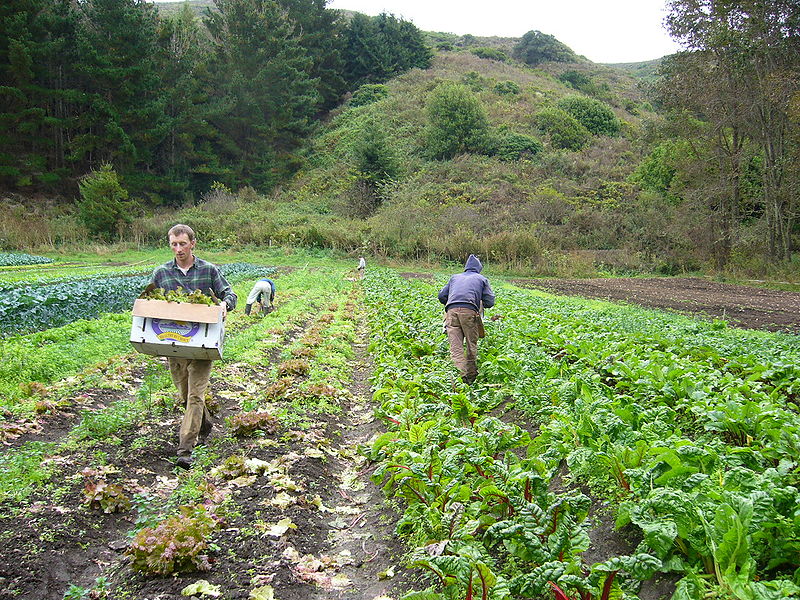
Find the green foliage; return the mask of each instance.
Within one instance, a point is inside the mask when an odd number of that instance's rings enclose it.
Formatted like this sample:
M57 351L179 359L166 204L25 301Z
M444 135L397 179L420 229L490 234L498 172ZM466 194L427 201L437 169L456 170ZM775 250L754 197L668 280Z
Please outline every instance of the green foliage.
M573 70L567 70L559 75L558 79L576 89L583 90L591 84L591 79L583 73Z
M507 161L513 161L525 158L530 158L540 153L544 148L542 142L538 139L529 135L506 131L495 132L492 136L490 154L496 156L502 160Z
M526 32L514 47L512 53L512 57L531 66L535 66L544 62L575 62L577 58L573 51L553 36L536 30Z
M536 114L534 120L537 126L549 135L550 141L553 147L575 151L579 150L587 144L591 136L591 132L573 116L561 108L555 107L549 107L541 110Z
M154 528L146 527L140 530L133 539L127 552L132 558L132 567L147 574L158 575L168 575L193 570L209 570L211 567L206 553L209 548L209 537L217 526L217 522L212 514L202 505L180 507L180 514L168 517Z
M24 499L34 492L36 486L48 481L53 474L54 470L53 465L43 460L54 451L56 445L52 443L36 442L29 442L13 452L6 452L0 453L0 496L0 501L14 500L19 501Z
M48 286L35 285L19 287L8 291L0 298L0 335L24 331L32 331L61 326L77 320L95 318L105 312L116 312L129 309L133 301L149 281L149 276L119 277L106 277L98 276L94 278L56 284Z
M78 205L79 216L91 234L107 241L118 237L122 226L132 221L131 204L127 202L128 192L121 186L116 173L110 164L103 164L99 170L93 171L82 178L79 184L81 199Z
M497 48L487 47L470 48L470 52L480 58L493 60L501 62L505 62L509 59L505 52Z
M437 586L418 597L530 597L544 597L558 586L557 598L610 598L663 570L684 574L677 587L688 597L732 595L734 589L744 598L781 597L775 590L796 593L792 575L797 566L797 493L794 455L800 441L800 421L785 399L795 392L783 386L797 378L795 337L738 331L674 315L583 300L557 298L506 287L494 309L502 312L502 320L487 322L488 336L482 341L479 382L464 393L450 380L447 354L416 350L442 339L438 309L418 298L434 295L439 285L407 282L392 274L371 272L366 281L375 365L375 399L390 431L374 440L370 457L379 463L373 479L407 508L397 530L411 543L414 565L429 572ZM640 529L643 542L632 555L613 556L587 569L580 557L591 543L582 525L591 504L585 495L561 488L553 494L553 477L566 466L574 483L588 483L594 494L622 501L616 524ZM526 399L515 405L537 423L535 439L484 414L511 393Z
M361 86L354 92L350 101L350 105L355 107L373 103L385 98L389 96L388 88L382 84L365 84Z
M0 266L17 266L53 263L53 259L41 256L36 256L25 253L6 253L0 252Z
M521 91L520 86L516 82L508 80L496 83L493 89L497 94L502 95L519 95Z
M461 81L464 85L474 92L477 92L487 87L487 78L475 71L469 71L462 76Z
M588 130L594 135L604 135L613 136L618 134L621 126L619 121L610 106L598 100L579 96L569 96L559 100L557 106L573 116Z
M218 3L219 10L209 13L205 23L217 49L212 66L219 88L218 93L227 100L211 118L223 138L222 143L230 154L234 177L226 177L231 183L246 183L267 190L295 167L290 153L311 129L313 118L321 99L311 75L312 59L304 50L298 37L294 33L294 23L279 3L250 0L226 0Z
M350 213L362 217L371 215L381 203L381 189L386 183L396 179L400 175L401 167L397 153L383 127L375 119L368 119L359 129L351 147L351 153L356 173L356 182L351 190L350 199Z
M428 121L427 143L430 154L436 158L445 159L451 158L458 154L468 152L481 152L485 149L489 127L485 110L476 96L462 85L451 82L443 82L431 94L427 105Z
M642 161L631 176L630 180L640 185L645 189L656 192L665 198L673 200L677 199L671 189L671 185L677 172L676 159L676 146L669 143L662 143L655 147Z
M397 178L400 173L400 161L391 143L390 138L380 124L375 120L370 119L360 129L351 150L357 172L360 179L367 182L371 186L376 187L385 181Z
M91 587L87 588L71 584L64 593L63 600L93 600L105 598L110 591L110 583L105 576L98 576Z
M214 306L218 304L215 300L198 289L190 292L186 290L180 285L174 290L165 291L164 288L155 288L146 292L142 297L146 299L180 303L202 304L208 306Z
M353 85L360 85L366 83L381 83L413 68L427 68L431 65L432 53L425 43L421 31L412 23L384 13L373 18L362 13L356 13L350 21L345 32L346 46L344 53L346 78Z

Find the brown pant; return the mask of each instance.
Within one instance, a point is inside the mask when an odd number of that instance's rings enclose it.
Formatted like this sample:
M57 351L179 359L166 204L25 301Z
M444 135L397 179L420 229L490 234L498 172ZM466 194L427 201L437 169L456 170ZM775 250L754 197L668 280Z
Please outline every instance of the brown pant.
M471 383L477 375L476 361L477 357L477 343L480 335L482 324L480 316L476 311L466 308L453 308L447 311L445 319L446 329L452 359L458 369L464 381Z
M196 444L199 436L204 438L212 429L212 419L205 402L205 396L211 372L211 360L192 359L169 357L169 364L170 372L174 384L177 388L180 400L185 406L185 412L180 429L177 455L189 455Z

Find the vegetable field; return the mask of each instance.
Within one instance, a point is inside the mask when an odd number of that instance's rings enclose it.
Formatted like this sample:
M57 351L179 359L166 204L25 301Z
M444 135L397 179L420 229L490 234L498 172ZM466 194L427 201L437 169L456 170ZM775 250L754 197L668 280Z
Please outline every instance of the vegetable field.
M722 321L702 320L625 305L551 295L492 278L499 301L486 316L487 337L480 342L479 378L471 388L462 384L450 362L436 293L447 276L404 277L389 269L370 268L362 281L352 277L352 266L330 261L327 265L292 267L239 263L226 267L241 305L229 317L224 359L214 364L208 401L215 415L215 429L188 472L173 465L180 416L164 360L131 352L129 302L153 265L89 269L85 278L71 266L0 270L7 327L0 334L0 536L0 598L81 599L245 598L287 600L330 598L434 600L573 599L771 599L800 597L800 337L785 334L730 328ZM277 282L276 310L266 316L245 316L240 309L253 281L268 273ZM119 293L117 304L88 301L113 295Z

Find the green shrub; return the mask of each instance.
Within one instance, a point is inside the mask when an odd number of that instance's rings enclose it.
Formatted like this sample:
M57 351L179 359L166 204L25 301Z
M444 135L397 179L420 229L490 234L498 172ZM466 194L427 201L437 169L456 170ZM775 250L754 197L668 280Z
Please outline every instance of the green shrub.
M675 202L678 198L671 191L671 186L677 170L679 150L673 143L665 142L655 147L640 163L629 177L629 181L639 184L645 190L656 192L662 197Z
M471 48L471 53L483 59L488 59L501 62L505 62L509 59L505 52L496 48L486 47Z
M586 75L574 70L568 70L559 75L558 79L562 82L578 90L583 90L591 84L591 79Z
M164 575L194 570L209 570L210 566L206 552L209 547L208 538L218 524L211 514L201 505L180 507L180 514L168 517L155 527L147 527L139 531L133 539L127 553L132 556L132 568L149 574Z
M462 77L462 83L471 90L475 92L479 91L485 88L487 84L486 78L475 71L466 72Z
M395 151L389 141L389 137L379 123L373 119L364 123L358 132L357 136L352 145L351 152L359 178L372 186L376 186L387 180L396 178L400 172L400 163Z
M539 128L548 133L552 147L576 151L584 147L591 137L591 133L574 117L562 109L555 107L549 107L543 109L536 114L535 121Z
M478 98L465 86L452 82L443 82L431 94L427 107L429 123L427 137L430 154L436 158L449 159L460 153L481 152L485 149L489 127L486 113Z
M382 84L366 84L361 86L354 92L350 101L350 105L354 107L361 106L373 103L389 96L388 88Z
M526 32L514 47L512 53L512 57L533 66L546 62L575 62L577 58L573 51L553 36L535 30Z
M78 204L79 217L92 235L109 241L115 237L119 237L121 226L132 222L131 209L131 203L127 202L128 192L123 189L113 168L110 164L103 164L99 170L91 172L82 178L79 184L81 199Z
M494 89L495 93L502 95L516 95L520 94L521 90L520 86L516 82L512 81L503 81L495 84Z
M537 154L543 150L543 145L541 141L531 136L512 132L505 131L494 134L492 141L492 146L490 154L496 156L502 160L507 161L512 161L527 157L531 157Z
M598 100L582 96L568 96L558 101L558 107L575 117L580 123L594 135L603 135L614 136L619 133L621 125L619 120L614 113L610 106Z

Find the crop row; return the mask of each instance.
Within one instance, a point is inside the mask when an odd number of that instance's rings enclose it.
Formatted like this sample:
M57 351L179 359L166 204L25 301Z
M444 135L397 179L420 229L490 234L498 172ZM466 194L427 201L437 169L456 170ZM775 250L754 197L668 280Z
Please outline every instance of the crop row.
M38 331L71 323L80 319L96 319L100 314L128 310L149 281L149 275L134 276L101 276L47 285L27 285L7 290L0 296L0 336L24 332ZM275 271L271 268L253 265L246 263L234 263L220 266L222 271L231 284L245 279L263 277Z
M148 267L114 266L114 267L90 265L80 266L58 266L47 269L39 268L35 270L12 270L0 271L0 292L35 285L46 285L106 277L116 277L140 275L146 275L152 270Z
M513 385L521 396L534 396L540 404L529 403L530 410L542 418L536 447L556 460L565 459L572 472L621 500L617 514L618 526L633 522L645 537L640 548L660 558L663 570L684 574L675 595L690 598L734 590L746 597L780 597L796 589L800 526L794 510L798 502L796 460L800 446L800 418L794 401L798 379L791 373L799 350L795 336L728 330L715 324L627 309L592 308L592 303L559 301L508 290L508 305L486 358L505 356L509 370L526 372L536 363L546 369L544 379L523 381L516 377ZM495 380L509 381L507 375L495 374Z
M417 548L417 564L435 573L441 598L462 597L478 584L495 597L545 595L550 580L585 597L598 597L621 585L628 593L658 570L681 575L674 598L700 598L709 593L744 598L783 598L796 593L800 526L796 469L798 418L791 401L795 384L784 358L798 348L793 337L748 334L677 317L503 289L481 350L481 379L490 385L466 391L452 379L433 286L405 282L385 276L368 278L375 336L377 397L392 428L373 447L373 456L382 461L377 473L387 492L404 498L409 507L399 528ZM644 541L628 555L586 567L579 556L588 547L587 498L569 487L554 495L553 477L565 464L569 470L567 480L583 483L616 505L618 525L634 524ZM536 438L487 415L485 411L512 398L539 427ZM570 514L569 524L558 520Z
M285 446L289 440L306 439L320 427L314 420L321 411L334 410L336 398L345 393L350 376L356 312L339 278L297 271L280 279L279 309L261 320L232 313L225 360L215 365L214 391L231 406L240 405L244 413L230 417L227 427L218 427L207 448L199 448L192 472L179 472L175 484L164 496L163 475L154 482L137 470L148 490L122 479L121 472L131 472L127 460L152 454L154 438L163 440L163 409L168 408L170 393L155 392L164 404L151 413L149 395L158 387L171 388L164 368L156 382L149 367L136 397L124 398L98 412L87 412L62 444L28 443L17 451L0 454L0 470L3 474L0 498L24 501L30 492L44 489L44 495L65 507L76 501L108 513L138 511L128 564L149 574L169 574L209 567L208 554L216 572L244 547L254 552L275 553L275 544L266 533L270 521L308 513L319 523L330 519L308 501L318 483L302 488L306 482L288 469L297 461L322 462L321 439L308 444L309 456L300 456ZM150 580L132 576L127 565L118 565L99 578L119 596L142 597ZM259 568L280 557L270 555L257 564L247 563L232 576L242 588L252 588L250 568ZM278 437L261 430L253 417L272 413L266 424L290 433ZM238 497L245 484L265 497L258 504ZM68 535L66 525L47 529L57 542ZM127 529L131 520L121 517L117 526ZM88 467L73 477L75 466L88 463ZM115 378L120 384L131 381L130 374ZM241 561L251 560L252 552L242 552ZM59 461L46 461L41 460L54 453ZM217 526L223 515L227 523L223 530ZM175 579L176 594L185 584ZM325 311L308 327L316 312ZM77 482L85 482L85 489L76 488ZM305 433L290 430L299 426Z
M31 255L26 253L6 253L0 252L0 267L7 266L19 266L51 263L54 261L47 257Z

